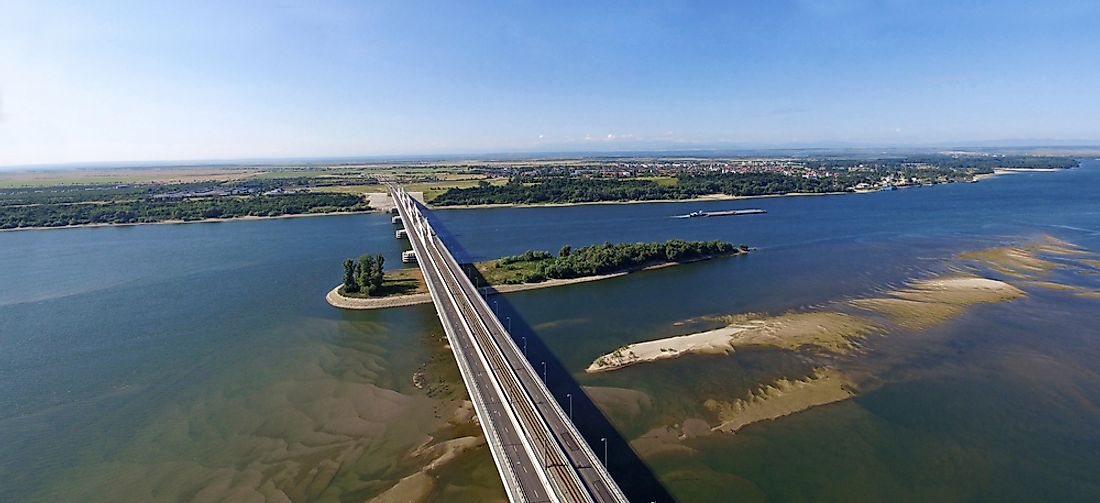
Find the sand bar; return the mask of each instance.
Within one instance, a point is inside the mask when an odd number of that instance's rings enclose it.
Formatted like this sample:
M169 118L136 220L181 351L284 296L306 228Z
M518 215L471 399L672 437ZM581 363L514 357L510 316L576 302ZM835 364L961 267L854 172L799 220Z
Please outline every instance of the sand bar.
M996 303L1009 301L1025 296L1023 291L1005 282L973 276L950 276L910 282L905 288L887 292L887 297L856 299L848 302L853 306L886 315L899 326L915 329L927 328L963 314L969 306L982 303Z
M637 364L675 358L688 354L726 354L738 347L764 346L792 350L807 348L834 353L844 353L854 348L854 341L878 330L877 326L865 318L840 312L810 312L806 313L789 313L772 317L747 315L743 320L718 329L692 334L630 344L595 359L585 372L592 373L610 371Z
M793 380L782 378L762 387L744 398L730 402L707 400L703 405L709 410L716 414L721 423L713 428L714 431L732 433L747 425L761 421L774 419L806 410L810 408L847 399L854 396L853 385L850 379L836 369L817 369L814 374L804 379Z

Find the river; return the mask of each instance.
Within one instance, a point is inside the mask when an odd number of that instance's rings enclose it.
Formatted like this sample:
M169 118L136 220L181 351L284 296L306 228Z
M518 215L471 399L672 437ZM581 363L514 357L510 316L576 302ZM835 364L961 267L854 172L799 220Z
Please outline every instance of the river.
M728 315L808 311L869 296L957 266L959 252L1058 238L1093 253L1100 249L1100 162L1086 161L1081 169L1053 173L1011 174L984 181L868 194L681 203L441 210L433 216L460 261L607 241L721 239L758 248L749 255L638 273L624 278L494 297L518 340L528 339L532 360L548 362L550 387L562 398L573 392L578 424L592 441L611 436L610 467L625 487L647 469L677 501L1097 500L1100 491L1100 300L989 271L981 274L1011 282L1027 294L1011 302L974 306L950 320L920 329L889 329L864 341L859 352L829 362L860 378L854 397L724 433L685 429L685 424L717 424L707 401L730 402L778 378L804 376L823 361L804 352L764 348L740 349L728 355L692 355L596 375L583 372L593 359L624 344L717 328ZM4 232L0 236L0 488L11 501L193 501L290 496L293 501L363 501L415 473L425 463L408 455L422 444L477 434L475 426L448 420L462 406L463 392L431 305L372 312L345 312L327 306L322 297L340 279L342 258L382 252L396 268L403 248L385 214L256 221ZM500 499L502 493L486 449L478 446L433 473L430 500ZM1085 265L1052 270L1041 280L1086 292L1100 290L1100 278ZM675 220L673 214L758 207L768 214ZM678 432L659 446L627 450L656 431ZM596 408L578 389L602 389ZM430 384L422 389L412 382L419 371Z

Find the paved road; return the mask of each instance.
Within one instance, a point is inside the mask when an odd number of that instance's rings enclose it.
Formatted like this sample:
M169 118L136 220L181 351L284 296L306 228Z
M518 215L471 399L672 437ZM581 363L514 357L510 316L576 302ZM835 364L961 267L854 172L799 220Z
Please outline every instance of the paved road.
M441 241L430 230L430 226L420 215L425 211L403 196L399 188L391 186L398 208L455 354L474 403L504 484L512 501L626 501L620 490L545 386L542 381Z

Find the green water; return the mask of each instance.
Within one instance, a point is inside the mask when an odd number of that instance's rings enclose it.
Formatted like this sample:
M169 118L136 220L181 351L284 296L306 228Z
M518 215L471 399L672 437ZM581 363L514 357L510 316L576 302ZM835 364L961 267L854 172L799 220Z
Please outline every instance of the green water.
M5 501L212 501L288 495L294 501L364 501L417 471L422 461L407 457L423 441L477 434L476 427L449 425L446 420L465 396L431 306L351 313L328 307L322 297L339 279L341 258L378 251L395 267L402 249L385 214L259 221L0 233L0 487ZM740 350L727 356L688 357L591 376L582 371L594 358L624 344L718 327L713 316L820 309L946 270L959 252L1053 236L1100 252L1100 165L1088 161L1082 169L1059 173L1012 175L984 182L864 195L782 198L753 201L437 211L434 217L461 260L482 260L535 248L551 250L609 240L723 239L760 248L751 255L646 272L615 280L510 294L498 300L518 339L528 337L534 362L548 361L550 386L562 399L578 385L629 389L631 399L608 410L609 427L586 399L576 399L578 424L591 441L612 435L611 469L625 487L635 480L625 442L693 418L715 423L703 405L706 399L731 400L777 377L803 376L822 363L819 357L777 350ZM1009 303L974 306L963 315L927 330L894 330L868 340L863 353L829 362L860 379L857 397L745 428L734 434L711 434L679 441L675 450L642 454L641 459L674 498L683 501L1096 501L1100 491L1100 300L1021 284L1028 297ZM487 450L481 446L439 471L432 498L440 502L503 498ZM718 209L765 207L767 215L683 220L669 217L697 209ZM1100 291L1100 276L1080 267L1052 271L1050 280ZM432 387L416 389L411 375L423 369Z
M478 433L476 427L454 428L444 422L465 394L431 306L372 312L347 312L328 307L322 296L340 279L340 259L368 250L384 253L391 264L400 264L401 243L393 239L388 215L368 215L231 223L21 232L0 234L0 269L5 273L0 301L3 352L0 484L13 501L217 501L289 495L293 501L359 501L376 494L419 468L406 455L432 435L440 439ZM486 449L469 454L476 468L442 475L437 494L503 495ZM423 367L434 386L422 390L413 386L412 374Z

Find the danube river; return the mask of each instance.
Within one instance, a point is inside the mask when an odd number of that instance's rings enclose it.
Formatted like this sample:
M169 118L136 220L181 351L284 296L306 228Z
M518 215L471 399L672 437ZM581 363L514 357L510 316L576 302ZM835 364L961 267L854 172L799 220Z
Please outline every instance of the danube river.
M611 241L722 239L759 248L749 255L667 268L599 282L494 297L537 366L547 361L549 386L563 399L572 393L577 423L591 440L609 437L609 466L624 486L653 476L680 501L998 501L1011 500L1094 501L1100 498L1100 201L1100 162L1086 161L1081 169L1052 173L1011 174L984 181L859 195L772 198L738 201L436 211L435 217L460 260L480 260L537 249ZM217 501L221 500L364 501L404 481L401 492L443 502L504 497L485 446L454 441L478 436L463 405L464 392L431 306L348 313L327 306L322 297L341 278L340 260L367 251L385 254L389 267L398 267L401 247L385 214L220 223L4 232L0 241L0 499L15 501ZM842 313L872 326L841 352L810 348L740 347L727 354L691 354L594 374L584 372L595 359L627 344L713 330L744 319L767 320L790 314ZM952 304L943 298L906 312L883 300L908 295L912 282L962 274L997 280L1016 293L1010 299ZM798 386L822 372L843 376L842 396L791 408ZM763 216L673 219L684 212L752 207L768 210ZM743 410L773 412L764 420L745 421Z

